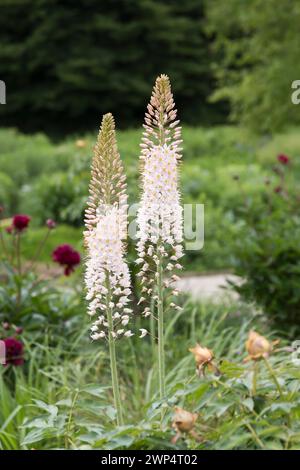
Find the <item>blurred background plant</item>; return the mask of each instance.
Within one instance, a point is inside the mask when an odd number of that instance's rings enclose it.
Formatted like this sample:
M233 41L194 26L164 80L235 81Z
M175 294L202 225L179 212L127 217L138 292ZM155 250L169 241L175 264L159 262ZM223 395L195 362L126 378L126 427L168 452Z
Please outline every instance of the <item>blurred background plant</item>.
M0 288L0 321L10 329L11 325L18 325L18 328L40 331L46 325L56 324L61 327L72 316L79 299L72 288L62 290L53 284L49 284L49 279L59 278L64 274L68 277L80 262L80 254L68 244L59 245L52 253L52 261L63 267L47 272L47 265L41 264L40 257L48 240L57 224L51 219L47 220L41 237L34 245L31 257L24 257L23 248L23 242L30 230L31 217L24 214L18 214L9 219L3 219L4 210L1 206L0 223L0 243L1 247L0 274L1 283ZM51 252L47 254L51 264Z
M281 329L287 329L288 325L292 327L291 334L295 337L299 332L300 320L299 316L300 302L299 286L300 282L300 263L299 236L300 225L299 210L300 202L298 189L291 181L290 174L293 170L293 159L284 154L279 154L277 158L277 165L273 166L273 171L265 181L265 191L261 193L260 201L246 201L242 215L245 224L233 252L235 257L236 271L245 281L240 285L235 287L238 293L247 301L254 302L263 309L273 323Z
M261 0L252 0L245 2L238 0L231 0L224 2L220 0L207 1L207 31L211 36L215 52L220 59L214 63L214 68L219 85L212 95L212 101L229 100L230 104L230 116L233 121L249 126L259 132L274 132L295 124L300 125L300 114L297 106L293 105L290 98L292 82L300 77L300 66L298 58L298 50L300 11L299 1L293 0L284 0L279 3L274 0L265 1ZM274 27L277 23L281 27Z

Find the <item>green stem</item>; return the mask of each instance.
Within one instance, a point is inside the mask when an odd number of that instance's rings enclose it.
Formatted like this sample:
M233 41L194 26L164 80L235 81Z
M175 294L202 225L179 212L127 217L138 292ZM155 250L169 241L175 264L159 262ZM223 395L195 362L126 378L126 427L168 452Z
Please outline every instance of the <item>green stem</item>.
M152 351L153 363L157 362L156 361L157 353L156 339L157 335L156 326L156 320L154 316L155 308L155 303L151 297L151 302L150 307L151 311L150 324L150 329L151 341Z
M160 255L157 269L158 275L157 280L158 310L158 359L159 379L160 399L163 399L165 395L165 372L164 349L164 323L163 292L163 281L162 277L163 272L162 265L162 259Z
M3 230L1 226L0 227L0 239L3 251L3 253L5 256L7 252L6 247L5 240L3 234Z
M267 358L263 357L263 358L271 376L278 391L281 398L282 398L283 395L281 387L277 379L276 375Z
M252 391L251 395L254 397L256 394L257 386L257 382L258 366L259 366L258 362L254 362L253 372L252 381Z
M265 449L265 447L263 443L259 438L257 434L253 428L249 423L245 423L245 426L248 428L254 439L257 443L260 448Z
M16 303L17 309L18 311L21 302L22 284L22 275L21 256L20 240L20 236L19 232L16 236L16 250L17 270L18 277L17 282L17 294Z
M65 448L68 449L69 447L70 437L71 427L73 415L74 410L76 402L78 397L79 391L80 390L76 389L73 398L70 410L69 415L66 432L65 437Z
M16 251L17 267L17 271L19 276L21 276L22 272L21 263L21 257L20 240L20 234L18 233L16 237Z
M110 362L113 394L115 407L117 414L117 423L119 427L124 424L123 420L122 407L120 393L118 376L116 355L115 340L112 335L113 329L113 323L112 310L109 306L111 300L110 289L107 298L107 316L109 333L108 335Z
M28 271L31 272L35 266L36 262L37 262L40 255L48 239L51 229L48 229L45 236L40 243L39 247L38 247L36 252L29 266Z

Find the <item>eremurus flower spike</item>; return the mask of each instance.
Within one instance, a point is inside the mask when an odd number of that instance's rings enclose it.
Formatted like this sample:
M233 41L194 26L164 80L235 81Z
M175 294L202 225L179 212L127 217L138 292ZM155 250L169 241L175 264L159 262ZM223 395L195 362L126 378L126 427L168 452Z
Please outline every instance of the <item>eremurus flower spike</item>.
M123 214L126 213L127 206L126 183L126 179L123 167L118 150L115 132L115 123L112 114L108 113L103 117L96 144L94 148L94 155L91 168L91 179L89 189L89 196L85 213L85 224L88 231L93 229L98 222L98 216L97 211L104 208L107 205L118 205L124 209ZM84 236L88 236L87 231Z
M137 217L138 232L137 236L138 240L137 245L138 256L137 263L140 267L139 277L141 281L143 297L141 303L145 303L151 297L157 312L158 330L158 361L160 392L161 399L165 394L164 337L164 316L165 302L163 277L165 272L171 276L174 269L182 269L178 261L183 254L182 243L182 210L178 188L178 163L181 157L181 130L177 116L169 79L166 75L162 75L157 78L145 116L144 130L141 147L141 157L142 193L141 202ZM144 315L149 316L149 307L145 305ZM176 305L172 303L170 307L176 309Z
M108 296L113 319L112 326L115 337L121 336L126 330L121 334L120 324L125 317L132 312L127 306L131 291L129 270L124 255L125 246L123 240L126 236L127 224L127 207L126 184L123 167L117 147L114 120L112 114L106 114L103 118L94 153L92 164L90 191L85 218L86 227L85 236L85 242L88 253L85 279L88 293L86 299L90 301L89 308L89 315L97 318L92 328L92 339L107 338L108 323L103 313L107 311Z
M103 118L95 149L92 163L90 191L85 217L86 230L84 234L87 253L85 280L87 291L87 299L89 303L88 314L96 319L91 328L91 336L93 340L107 339L109 344L112 383L118 424L122 424L123 420L118 380L115 342L117 338L133 336L131 330L127 328L132 310L128 308L131 286L129 270L124 256L125 248L123 239L125 238L127 229L127 201L125 177L116 141L114 120L112 114L106 114Z

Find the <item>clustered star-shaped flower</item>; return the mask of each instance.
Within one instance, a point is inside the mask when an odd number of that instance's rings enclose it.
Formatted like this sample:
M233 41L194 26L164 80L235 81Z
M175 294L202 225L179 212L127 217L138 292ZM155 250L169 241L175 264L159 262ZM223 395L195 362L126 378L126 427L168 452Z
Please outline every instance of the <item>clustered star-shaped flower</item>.
M113 338L128 337L133 334L127 326L132 314L132 309L128 307L130 302L131 286L129 270L124 254L124 240L127 228L127 201L125 177L116 141L114 120L112 114L106 114L103 118L92 162L92 173L90 187L90 193L85 214L86 230L84 234L87 253L85 280L87 291L87 299L89 303L88 314L96 319L91 328L91 337L95 340L102 338L107 338L110 333Z
M157 78L145 117L144 132L141 147L142 196L137 218L138 231L137 236L138 240L137 247L138 255L137 264L141 264L141 269L138 275L141 279L142 286L142 293L146 296L151 295L153 299L157 300L155 294L153 297L153 285L158 275L156 267L164 259L164 270L170 274L170 280L164 282L167 287L179 278L172 272L176 269L182 269L179 259L183 256L182 210L178 188L178 163L181 158L181 127L178 126L179 122L176 118L177 113L171 90L169 79L165 74ZM150 315L150 307L145 307L144 316ZM171 307L180 308L172 303ZM178 295L175 289L172 294ZM140 302L145 300L143 296Z

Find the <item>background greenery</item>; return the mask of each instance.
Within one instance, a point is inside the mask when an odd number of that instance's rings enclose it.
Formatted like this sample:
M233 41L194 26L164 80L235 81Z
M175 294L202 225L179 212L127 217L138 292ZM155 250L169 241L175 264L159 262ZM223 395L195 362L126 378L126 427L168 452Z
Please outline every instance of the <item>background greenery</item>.
M112 111L123 128L141 123L144 107L155 77L162 72L170 75L183 120L187 123L209 125L226 121L228 113L235 122L242 122L260 132L278 130L290 124L299 124L299 111L291 102L291 83L300 77L299 48L299 32L300 6L297 0L268 1L260 0L187 0L183 2L176 0L109 0L102 2L95 0L81 0L66 3L58 0L0 0L0 49L1 79L7 83L8 105L0 107L0 116L6 126L16 125L28 131L46 131L56 136L94 127L102 113Z
M214 87L214 78L210 67L211 57L210 42L205 33L204 1L192 0L181 2L170 0L108 0L100 2L96 0L79 0L75 2L62 2L58 0L0 0L0 46L1 77L7 84L9 97L6 109L0 109L0 116L5 116L6 124L19 126L28 130L39 130L44 129L56 135L84 128L93 128L103 113L112 112L122 127L140 124L147 96L151 93L152 82L159 73L168 73L174 84L177 104L182 110L182 117L188 122L214 122L224 119L225 106L208 103L207 99Z
M277 155L282 152L291 156L291 169L287 174L287 185L293 187L293 192L297 191L300 172L299 160L300 150L300 137L296 128L273 136L261 137L246 129L229 126L220 126L209 129L184 126L183 134L184 144L184 156L181 171L181 190L183 203L201 203L205 205L205 246L201 252L187 252L186 265L193 271L218 271L234 267L234 248L239 237L246 237L244 226L247 213L262 215L261 201L269 195L275 205L285 210L281 203L282 197L274 193L274 189L280 184L280 178L273 170L277 163ZM94 134L89 134L84 137L84 147L80 148L76 145L77 140L68 138L58 144L53 144L45 135L26 136L11 130L0 130L0 145L2 149L0 160L1 173L6 184L2 186L2 202L7 208L7 213L22 212L31 214L33 218L32 222L34 226L42 225L47 218L53 218L59 225L57 230L49 240L48 253L56 241L60 243L64 236L81 246L83 211L86 203L88 182L90 177L90 161L95 138ZM141 130L118 131L118 142L128 179L128 189L131 203L137 202L139 197L138 174L138 159ZM25 253L30 255L41 232L36 228L37 235L32 231L28 234ZM19 191L14 190L16 184Z
M229 99L231 109L231 118L248 126L259 132L270 131L275 131L291 124L300 122L300 115L298 107L292 104L290 99L292 82L300 77L299 39L300 3L296 0L283 0L279 2L275 0L249 0L245 2L241 0L228 0L224 2L217 0L207 2L208 31L215 36L214 49L218 51L220 60L213 65L220 84L212 97L215 99Z

